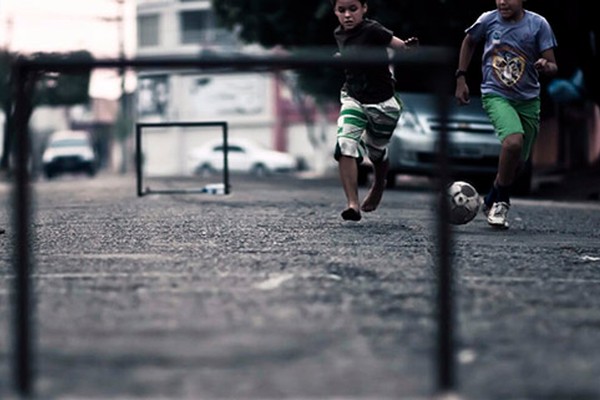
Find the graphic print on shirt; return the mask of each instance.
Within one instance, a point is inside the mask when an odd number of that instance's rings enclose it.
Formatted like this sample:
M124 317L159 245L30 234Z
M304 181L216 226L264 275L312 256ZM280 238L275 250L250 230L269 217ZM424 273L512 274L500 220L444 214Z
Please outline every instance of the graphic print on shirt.
M520 81L524 74L526 63L526 58L515 49L507 45L503 45L495 48L492 55L492 63L495 75L504 85L511 87L515 85Z

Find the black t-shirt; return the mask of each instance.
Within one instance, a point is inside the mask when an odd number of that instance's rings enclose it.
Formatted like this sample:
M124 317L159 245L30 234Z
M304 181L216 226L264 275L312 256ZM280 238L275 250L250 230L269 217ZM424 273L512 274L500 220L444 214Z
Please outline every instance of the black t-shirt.
M394 81L388 65L375 65L368 67L350 67L345 70L346 79L344 88L350 96L365 104L373 104L382 102L394 96ZM393 37L393 33L378 22L366 18L361 24L351 30L345 30L340 26L335 30L334 34L341 55L359 55L361 48L368 48L369 54L373 54L379 58L381 53L381 58L387 57L387 48Z

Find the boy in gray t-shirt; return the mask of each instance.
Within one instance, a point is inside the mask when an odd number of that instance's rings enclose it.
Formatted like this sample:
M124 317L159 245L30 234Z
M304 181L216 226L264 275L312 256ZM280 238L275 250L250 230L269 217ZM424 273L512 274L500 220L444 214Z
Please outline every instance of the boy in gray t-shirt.
M489 224L493 227L505 229L509 227L507 216L510 205L510 187L514 181L520 168L528 158L539 129L540 99L539 72L554 76L558 69L554 53L557 43L551 28L546 19L540 15L523 8L523 0L496 0L497 9L483 13L472 26L468 28L460 49L458 69L456 73L457 82L455 95L460 104L469 104L469 89L465 79L465 75L477 45L484 41L482 64L482 78L481 89L483 106L491 121L502 144L497 173L490 192L486 195L482 207Z

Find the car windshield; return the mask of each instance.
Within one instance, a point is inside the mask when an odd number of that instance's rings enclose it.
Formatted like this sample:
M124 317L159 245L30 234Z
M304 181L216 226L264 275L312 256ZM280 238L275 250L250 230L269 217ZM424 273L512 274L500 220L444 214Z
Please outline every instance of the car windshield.
M54 141L50 144L50 146L55 148L68 147L75 147L88 146L87 140L78 138L73 138L71 139L62 139Z

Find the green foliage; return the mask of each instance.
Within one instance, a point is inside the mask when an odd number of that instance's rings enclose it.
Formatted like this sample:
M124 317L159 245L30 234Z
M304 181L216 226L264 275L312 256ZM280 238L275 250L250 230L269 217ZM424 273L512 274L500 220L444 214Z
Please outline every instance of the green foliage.
M89 98L88 91L89 93L90 70L76 72L62 73L50 71L40 73L37 77L37 82L32 100L33 106L42 105L58 106L61 105L72 105L86 103ZM0 99L3 102L11 99L11 88L10 84L11 74L12 60L15 56L3 51L0 56ZM88 61L94 58L88 51L78 51L69 53L36 53L28 57L34 60L47 61Z
M91 71L88 69L75 72L68 72L44 71L35 76L36 81L26 114L30 116L38 105L60 106L67 106L87 103L89 99L89 86ZM0 54L0 99L4 113L6 117L4 125L3 151L0 157L0 170L8 169L9 152L12 146L12 112L13 90L11 76L14 55L5 51ZM34 60L47 61L89 61L93 59L92 54L84 50L68 53L36 53L28 57Z
M58 72L48 71L40 75L37 82L33 99L34 105L73 105L85 103L89 100L89 86L91 71L87 70L75 72ZM62 53L39 53L33 54L31 58L35 60L46 61L89 61L93 60L93 56L87 51L78 51L64 54Z
M222 25L231 29L235 28L239 30L242 40L249 43L258 43L268 48L279 46L291 52L314 51L315 48L327 48L333 54L336 44L332 34L338 23L329 0L284 1L280 0L213 0L213 7ZM444 45L458 48L466 27L473 22L481 12L494 7L494 2L484 3L479 0L428 0L416 1L368 0L369 16L376 19L389 28L394 31L395 35L404 38L417 35L423 45ZM317 67L300 71L298 80L300 87L322 100L337 98L341 82L340 71L329 68ZM400 86L405 87L419 81L411 71L398 74Z
M268 48L275 46L281 46L288 48L303 46L333 46L332 27L335 23L335 19L328 1L318 0L288 1L276 0L213 0L213 7L224 26L231 28L239 27L242 40L251 43L259 43Z
M338 23L329 0L305 0L299 1L277 0L213 0L213 7L223 26L238 29L243 40L249 43L258 43L268 48L279 46L289 51L324 47L335 48L333 32ZM417 35L422 46L447 46L458 50L464 35L464 30L472 24L481 13L496 8L493 0L421 0L417 1L383 0L367 0L368 16L379 21L402 39ZM569 41L572 31L583 30L585 34L595 25L594 15L589 2L581 0L569 3L567 8L561 0L546 0L525 2L526 9L543 14L552 25L560 43L575 43L576 46L559 46L562 65L573 59L579 60L586 51L580 49L586 42L585 38ZM310 93L335 99L338 94L339 71L323 68L300 71L299 81L302 87ZM399 90L422 90L424 81L429 74L424 70L403 68L396 71ZM477 76L479 57L476 53L471 68L471 75ZM477 90L478 85L472 85L473 90ZM567 40L560 41L565 36Z
M335 44L333 32L336 22L330 3L326 0L280 1L282 0L213 0L213 7L223 26L232 29L237 28L243 41L250 43L258 43L267 48L278 46L291 52L314 51L309 49L321 48L333 55ZM339 71L328 68L317 67L299 71L299 83L302 88L313 95L318 99L333 99L339 91L340 86Z

